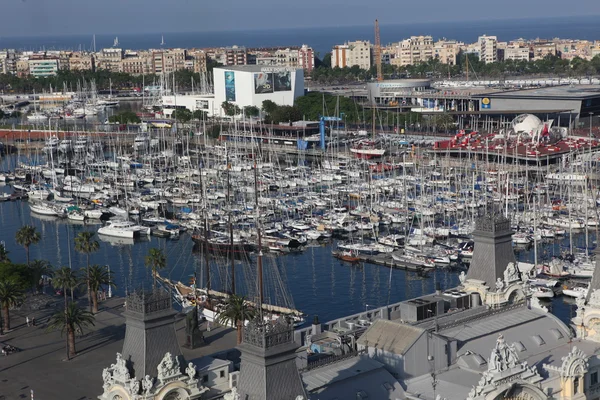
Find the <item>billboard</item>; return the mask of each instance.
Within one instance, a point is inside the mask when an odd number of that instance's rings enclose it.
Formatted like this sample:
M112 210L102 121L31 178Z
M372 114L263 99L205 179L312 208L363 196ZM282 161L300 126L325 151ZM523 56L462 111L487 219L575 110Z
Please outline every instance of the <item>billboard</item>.
M255 94L260 94L273 93L273 73L255 73L254 76L255 90Z
M206 110L209 108L209 104L208 100L196 100L196 109Z
M481 109L491 109L491 102L490 98L486 97L483 97L481 101Z
M235 73L232 71L225 71L225 87L226 101L235 101L236 99L235 84Z
M291 82L291 72L277 72L273 74L274 82L274 92L285 91L291 91L292 87Z

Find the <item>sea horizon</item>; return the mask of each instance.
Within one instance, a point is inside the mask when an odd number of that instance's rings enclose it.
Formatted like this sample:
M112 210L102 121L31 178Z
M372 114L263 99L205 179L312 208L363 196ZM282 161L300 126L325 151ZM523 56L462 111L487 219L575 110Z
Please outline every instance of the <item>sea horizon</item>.
M203 48L232 46L236 45L251 48L297 46L304 44L309 45L321 56L330 51L333 46L347 41L360 40L374 41L374 30L372 25L355 25L357 26L296 27L277 29L253 29L218 31L119 33L45 35L41 36L0 36L0 49L14 49L24 51L55 50L88 51L93 49L95 36L96 50L112 46L117 36L119 40L119 47L134 50L161 48L160 43L164 37L165 43L164 48ZM559 39L600 40L600 28L597 24L597 16L568 16L563 17L498 19L467 21L440 21L398 24L381 24L381 34L382 44L396 42L411 36L430 35L436 40L443 38L470 43L476 41L483 34L497 36L499 41L508 41L518 39Z

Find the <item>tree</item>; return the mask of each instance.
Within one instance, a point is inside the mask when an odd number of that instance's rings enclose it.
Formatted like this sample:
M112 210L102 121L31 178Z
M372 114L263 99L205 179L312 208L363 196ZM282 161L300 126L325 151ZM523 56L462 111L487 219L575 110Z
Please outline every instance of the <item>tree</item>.
M172 114L172 118L181 123L184 124L188 122L192 119L192 112L186 108L181 108L174 110Z
M256 313L254 309L250 307L245 297L233 294L228 299L224 310L218 315L218 322L224 325L230 324L237 327L237 345L241 344L242 340L242 332L244 321L253 319L256 315Z
M66 310L57 311L49 320L48 330L61 330L61 336L66 330L67 334L67 354L68 358L74 357L76 355L75 336L76 332L82 333L84 328L88 327L90 325L95 326L93 314L80 308L76 303L69 303Z
M268 116L267 120L271 123L275 124L284 123L289 123L303 119L302 118L302 114L298 108L294 106L289 106L285 105L283 106L278 106L276 110Z
M30 255L29 251L31 246L38 243L40 240L40 236L35 227L33 226L26 225L17 230L15 238L17 243L25 248L26 252L27 265L29 266L30 262Z
M192 113L192 118L195 120L201 121L205 121L207 118L207 111L206 111L198 109Z
M260 113L260 111L258 107L254 106L247 106L245 107L244 108L244 113L246 117L258 117Z
M274 102L270 100L264 100L262 103L262 109L265 113L270 114L274 112L277 109L278 105Z
M31 286L34 292L39 292L43 287L43 276L47 276L51 277L54 272L52 267L47 260L34 260L29 266L29 271L31 278Z
M152 248L148 250L148 254L145 258L145 265L151 269L153 278L153 289L156 289L156 276L158 271L166 267L166 258L162 250L157 248Z
M222 103L222 107L225 113L225 115L232 117L241 113L241 111L239 107L231 102L226 101Z
M10 308L18 304L23 295L23 291L18 284L11 280L4 281L0 281L0 305L2 308L2 313L4 325L4 332L10 330Z
M133 124L137 124L141 123L141 119L135 112L129 111L123 111L119 113L111 116L108 119L110 123L116 123L124 125L129 123Z
M8 256L9 252L4 244L0 244L0 263L10 262L10 260Z
M5 117L6 119L7 114L2 110L0 108L0 120L4 119Z
M89 282L91 294L92 302L93 306L92 311L94 314L98 313L98 292L102 287L104 285L115 286L109 274L107 266L92 265L89 269Z
M75 273L70 267L64 266L59 269L55 271L52 283L54 288L61 288L63 291L65 306L65 310L67 306L67 290L70 290L71 294L71 298L73 301L73 293L75 289L80 283L80 281Z
M0 263L0 281L12 281L23 290L29 288L32 280L29 268L24 264L16 264L8 262Z
M92 309L90 287L89 276L90 258L90 254L94 252L98 251L99 247L98 241L94 240L95 233L89 231L85 231L78 234L75 238L75 250L81 253L86 254L87 263L86 267L87 275L86 273L87 291L88 301L90 310Z

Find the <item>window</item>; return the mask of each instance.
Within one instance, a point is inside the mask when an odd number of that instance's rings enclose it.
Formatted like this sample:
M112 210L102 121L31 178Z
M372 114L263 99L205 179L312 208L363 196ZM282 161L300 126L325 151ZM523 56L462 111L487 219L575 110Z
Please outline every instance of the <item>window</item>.
M590 381L590 385L597 385L598 383L598 372L596 371L591 374Z
M220 372L220 378L224 378L225 376L225 372L226 371L222 370Z
M580 379L581 378L575 378L574 381L574 394L578 394L579 393Z

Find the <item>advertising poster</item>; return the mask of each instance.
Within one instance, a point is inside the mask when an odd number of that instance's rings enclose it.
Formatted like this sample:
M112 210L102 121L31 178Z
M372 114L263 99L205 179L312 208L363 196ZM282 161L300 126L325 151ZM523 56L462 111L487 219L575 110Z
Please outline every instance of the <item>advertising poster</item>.
M258 73L254 75L255 89L255 94L260 94L273 93L273 73Z
M235 101L236 99L235 86L235 75L233 71L225 71L225 87L226 101Z
M274 73L274 90L275 92L286 91L291 91L292 87L291 82L291 73L289 72L276 72L278 73Z

